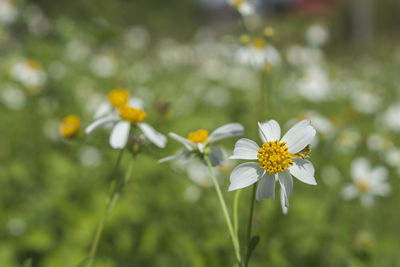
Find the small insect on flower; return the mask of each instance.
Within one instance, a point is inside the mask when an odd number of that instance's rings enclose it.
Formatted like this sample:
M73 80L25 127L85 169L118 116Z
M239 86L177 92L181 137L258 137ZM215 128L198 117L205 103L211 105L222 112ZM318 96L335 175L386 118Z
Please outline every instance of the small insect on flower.
M289 207L289 197L293 187L293 182L292 175L301 181L308 184L317 185L314 175L314 168L311 162L303 158L309 145L316 134L316 130L311 125L309 120L302 120L296 124L281 138L281 130L279 125L274 119L264 123L259 123L259 129L260 137L264 143L260 148L254 141L244 138L237 141L233 155L229 158L234 159L254 160L258 162L250 162L241 164L234 169L231 174L229 191L240 189L251 185L259 181L256 196L256 200L260 201L265 198L275 198L275 182L278 181L281 188L281 198L284 203L284 207Z
M213 145L215 143L223 139L230 138L238 136L243 135L244 131L244 127L238 123L231 123L222 126L213 131L210 135L207 130L201 129L194 132L189 133L188 137L186 138L183 137L171 132L169 134L170 137L181 143L185 146L185 149L177 154L159 160L159 163L176 160L184 158L188 158L193 155L198 155L202 159L207 155L213 167L214 166L221 165L224 160L223 154L219 148Z
M143 104L141 100L136 98L130 98L129 92L126 90L118 88L110 92L108 96L109 102L101 104L95 115L96 120L85 129L86 133L89 134L98 127L107 125L111 125L112 129L109 142L112 148L119 149L123 149L126 145L131 135L132 126L139 128L145 137L152 143L161 148L165 146L167 140L165 136L155 130L148 124L143 122L147 118L147 114L143 109Z
M81 122L78 116L74 115L70 115L66 117L65 117L61 123L60 126L59 130L60 134L63 138L71 138L76 136L79 131L81 123Z
M353 183L346 185L342 190L342 197L346 200L351 200L359 197L362 205L365 206L371 206L374 202L374 196L386 196L390 193L391 189L390 184L386 183L387 177L387 169L382 166L371 168L368 160L364 158L359 158L354 160L351 167L351 171Z

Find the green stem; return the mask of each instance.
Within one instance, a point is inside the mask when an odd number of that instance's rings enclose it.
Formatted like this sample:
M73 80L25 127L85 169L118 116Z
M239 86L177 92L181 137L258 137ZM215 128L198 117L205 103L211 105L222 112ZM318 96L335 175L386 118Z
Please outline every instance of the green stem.
M89 255L89 258L94 258L96 255L97 250L99 242L100 241L106 219L111 210L113 205L113 201L115 193L117 180L117 175L116 177L115 173L119 166L122 158L123 153L123 149L120 150L120 151L116 162L111 173L112 177L112 180L110 186L109 192L107 197L106 206L104 212L97 228L94 240L93 240ZM94 261L93 264L94 266Z
M251 203L248 221L247 230L246 241L247 247L246 252L245 265L243 266L247 267L250 258L249 255L249 245L251 240L252 228L253 216L254 212L254 208L256 189L256 183L254 183L252 188Z
M235 191L234 200L233 208L234 226L234 232L237 237L238 237L238 205L241 191L240 189Z
M204 158L207 163L213 183L216 190L219 201L221 205L226 222L230 233L233 245L238 263L239 266L241 266L241 260L239 243L238 238L234 231L232 224L231 219L228 212L225 201L222 194L220 187L214 173L210 160L209 160L208 156L204 156Z

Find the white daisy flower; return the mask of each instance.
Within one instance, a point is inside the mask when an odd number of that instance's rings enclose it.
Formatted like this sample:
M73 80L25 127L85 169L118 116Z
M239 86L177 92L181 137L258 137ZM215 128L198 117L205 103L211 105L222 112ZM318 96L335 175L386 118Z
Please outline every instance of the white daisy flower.
M359 158L354 160L351 167L351 171L353 183L346 185L342 190L342 197L346 200L351 200L359 197L362 205L365 206L371 206L374 202L374 196L386 196L391 192L391 187L389 183L387 183L387 169L382 166L371 168L368 160L364 158Z
M301 181L308 184L317 185L314 175L314 168L311 162L302 158L301 154L312 141L316 133L315 128L311 125L309 120L302 120L296 124L281 138L281 130L279 125L274 119L264 123L259 123L259 129L260 137L264 143L260 149L257 143L251 140L243 138L238 141L235 146L234 153L230 158L234 159L255 160L259 162L252 162L244 163L236 167L231 173L229 191L240 189L251 185L259 181L256 196L256 200L260 201L265 198L275 198L275 182L278 181L281 187L283 203L286 208L290 206L288 199L293 187L292 175Z
M229 4L233 7L243 16L249 16L254 14L255 12L255 8L253 4L248 1L244 0L228 0Z
M239 63L258 69L268 66L273 66L275 67L281 65L281 57L279 53L276 48L271 45L267 44L265 39L261 38L256 38L247 45L241 48L237 51L236 58Z
M23 60L16 63L11 69L10 73L13 78L18 81L26 87L30 88L39 87L45 83L47 79L46 74L41 67L39 63L36 60L31 59L27 60Z
M6 24L8 24L14 22L17 16L18 12L17 7L16 9L15 1L11 0L1 0L0 3L0 22Z
M213 145L214 143L223 139L230 138L238 136L243 135L244 131L244 127L238 123L231 123L222 126L213 131L209 136L208 130L201 129L190 133L187 138L183 137L171 132L169 134L170 137L181 143L185 146L185 149L175 155L170 156L159 160L159 163L170 161L174 161L183 158L187 158L195 154L199 155L203 160L203 157L207 155L213 167L214 166L221 165L224 160L223 154L219 148Z
M325 26L317 24L315 24L310 26L307 30L305 34L306 41L312 46L314 47L318 47L322 46L328 42L329 38L329 32L327 28Z
M101 104L95 115L96 120L86 128L85 133L89 134L98 127L106 125L111 125L112 129L109 141L112 148L117 149L123 149L126 145L131 134L131 130L132 126L137 126L148 140L157 146L163 148L167 141L166 137L152 128L149 124L142 122L148 116L143 110L143 104L140 99L133 98L129 98L129 94L126 90L120 89L115 89L108 95L109 103Z

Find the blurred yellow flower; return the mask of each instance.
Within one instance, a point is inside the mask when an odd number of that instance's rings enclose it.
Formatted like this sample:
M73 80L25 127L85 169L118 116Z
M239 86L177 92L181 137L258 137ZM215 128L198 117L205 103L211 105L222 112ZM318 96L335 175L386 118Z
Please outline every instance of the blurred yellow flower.
M266 43L265 39L261 38L255 38L252 43L253 47L257 49L263 49L266 45Z
M108 94L108 99L113 106L118 107L125 105L128 101L130 96L128 91L124 89L118 88L117 88L113 90Z
M272 38L275 34L275 29L273 27L267 26L264 30L264 35L268 38Z
M66 117L65 117L62 122L60 126L60 135L65 138L70 138L74 136L78 133L80 126L81 123L79 117L75 115L70 115Z

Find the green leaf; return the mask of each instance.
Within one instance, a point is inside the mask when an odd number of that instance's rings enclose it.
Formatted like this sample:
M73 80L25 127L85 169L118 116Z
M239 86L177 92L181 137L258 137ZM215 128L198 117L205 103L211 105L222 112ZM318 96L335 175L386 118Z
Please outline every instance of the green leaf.
M260 240L260 238L257 234L257 236L253 236L250 241L248 245L246 259L246 267L248 264L248 262L254 250L258 244Z

